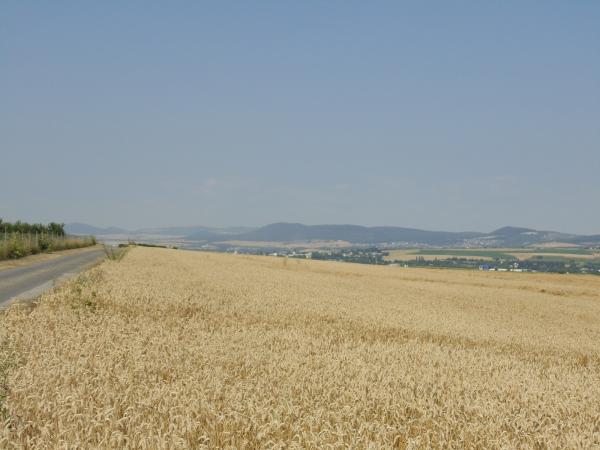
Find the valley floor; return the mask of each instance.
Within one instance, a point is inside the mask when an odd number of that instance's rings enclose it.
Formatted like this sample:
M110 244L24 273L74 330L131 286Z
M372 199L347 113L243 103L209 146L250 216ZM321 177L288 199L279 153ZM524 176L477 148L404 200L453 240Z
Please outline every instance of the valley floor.
M35 308L15 305L0 316L0 448L352 448L547 448L600 447L600 277L431 270L146 248L132 248L122 261L107 261L43 297Z

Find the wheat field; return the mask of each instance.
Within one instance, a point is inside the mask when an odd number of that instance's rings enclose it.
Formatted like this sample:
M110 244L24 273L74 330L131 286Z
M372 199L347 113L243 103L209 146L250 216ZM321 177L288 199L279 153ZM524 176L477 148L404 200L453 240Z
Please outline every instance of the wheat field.
M431 270L143 248L134 248L121 262L107 261L42 298L36 307L14 305L0 317L0 448L224 448L228 449L281 448L600 448L600 277Z

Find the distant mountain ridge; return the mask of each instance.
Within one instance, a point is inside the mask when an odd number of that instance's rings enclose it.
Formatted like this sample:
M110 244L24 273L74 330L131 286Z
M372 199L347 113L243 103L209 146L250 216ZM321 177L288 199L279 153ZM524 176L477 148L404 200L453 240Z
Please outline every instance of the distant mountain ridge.
M523 247L554 242L563 242L575 245L600 243L600 236L583 236L550 231L542 231L533 229L507 226L496 230L490 233L476 232L462 232L430 231L410 228L386 226L370 227L355 225L305 225L297 223L274 223L249 232L231 236L229 240L268 242L284 242L288 243L312 241L344 241L356 244L408 243L409 244L435 246L509 247ZM186 238L191 240L200 239L199 235L191 235Z
M105 228L97 227L83 223L70 223L65 225L65 230L67 234L76 235L103 235L120 234L124 234L128 231L121 228L115 227L107 227Z
M600 245L600 235L587 236L549 231L543 231L527 228L506 226L489 233L472 231L464 232L430 231L411 228L387 226L368 227L357 225L309 225L282 222L267 225L256 229L244 227L217 228L201 226L179 227L149 228L134 230L127 230L116 227L100 228L85 224L77 223L68 224L65 228L69 234L84 234L100 236L118 235L131 237L142 236L177 236L188 241L209 243L227 241L282 242L288 243L314 241L344 241L354 244L370 244L399 243L430 246L505 247L523 247L558 242L574 245Z
M312 226L295 223L275 223L263 227L251 232L240 235L236 239L250 241L266 241L287 242L319 240L326 241L332 241L339 240L354 243L365 243L370 244L399 241L422 242L427 242L433 245L445 245L455 241L477 237L481 233L471 232L448 232L428 231L416 229L399 227L367 227L355 225L316 225Z
M193 234L205 236L205 240L209 238L217 238L222 239L226 235L235 235L248 232L254 230L254 228L248 227L229 227L219 228L215 227L195 226L163 227L142 228L133 230L116 227L97 227L82 223L70 223L65 225L65 229L68 234L79 235L94 235L98 236L117 235L133 236L148 235L173 236L184 237Z

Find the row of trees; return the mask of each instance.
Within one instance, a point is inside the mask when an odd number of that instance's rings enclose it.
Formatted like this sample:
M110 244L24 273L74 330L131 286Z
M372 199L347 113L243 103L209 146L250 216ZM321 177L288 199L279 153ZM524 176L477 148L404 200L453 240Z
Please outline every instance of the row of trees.
M48 252L78 248L95 245L97 240L92 236L67 236L64 229L64 224L52 222L46 225L42 224L30 224L25 222L19 221L12 223L4 221L0 218L0 260L18 258L43 252Z
M20 221L12 222L14 223L3 221L0 217L0 233L3 234L13 233L30 234L40 234L38 235L49 234L55 236L65 236L64 224L52 222L46 225L40 223L32 224Z

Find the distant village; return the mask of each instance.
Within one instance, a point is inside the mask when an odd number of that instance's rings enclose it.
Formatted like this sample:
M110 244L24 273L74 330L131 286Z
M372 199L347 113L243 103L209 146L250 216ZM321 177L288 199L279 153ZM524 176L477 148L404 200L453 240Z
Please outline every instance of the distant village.
M600 261L579 259L575 260L556 261L543 259L511 259L495 258L493 261L471 257L452 256L429 259L419 255L408 255L402 259L389 259L389 249L376 247L338 249L325 250L273 249L237 247L233 248L221 249L227 252L293 258L336 261L366 264L385 265L396 267L422 267L477 270L488 272L513 272L522 273L527 272L558 273L589 274L600 275Z

